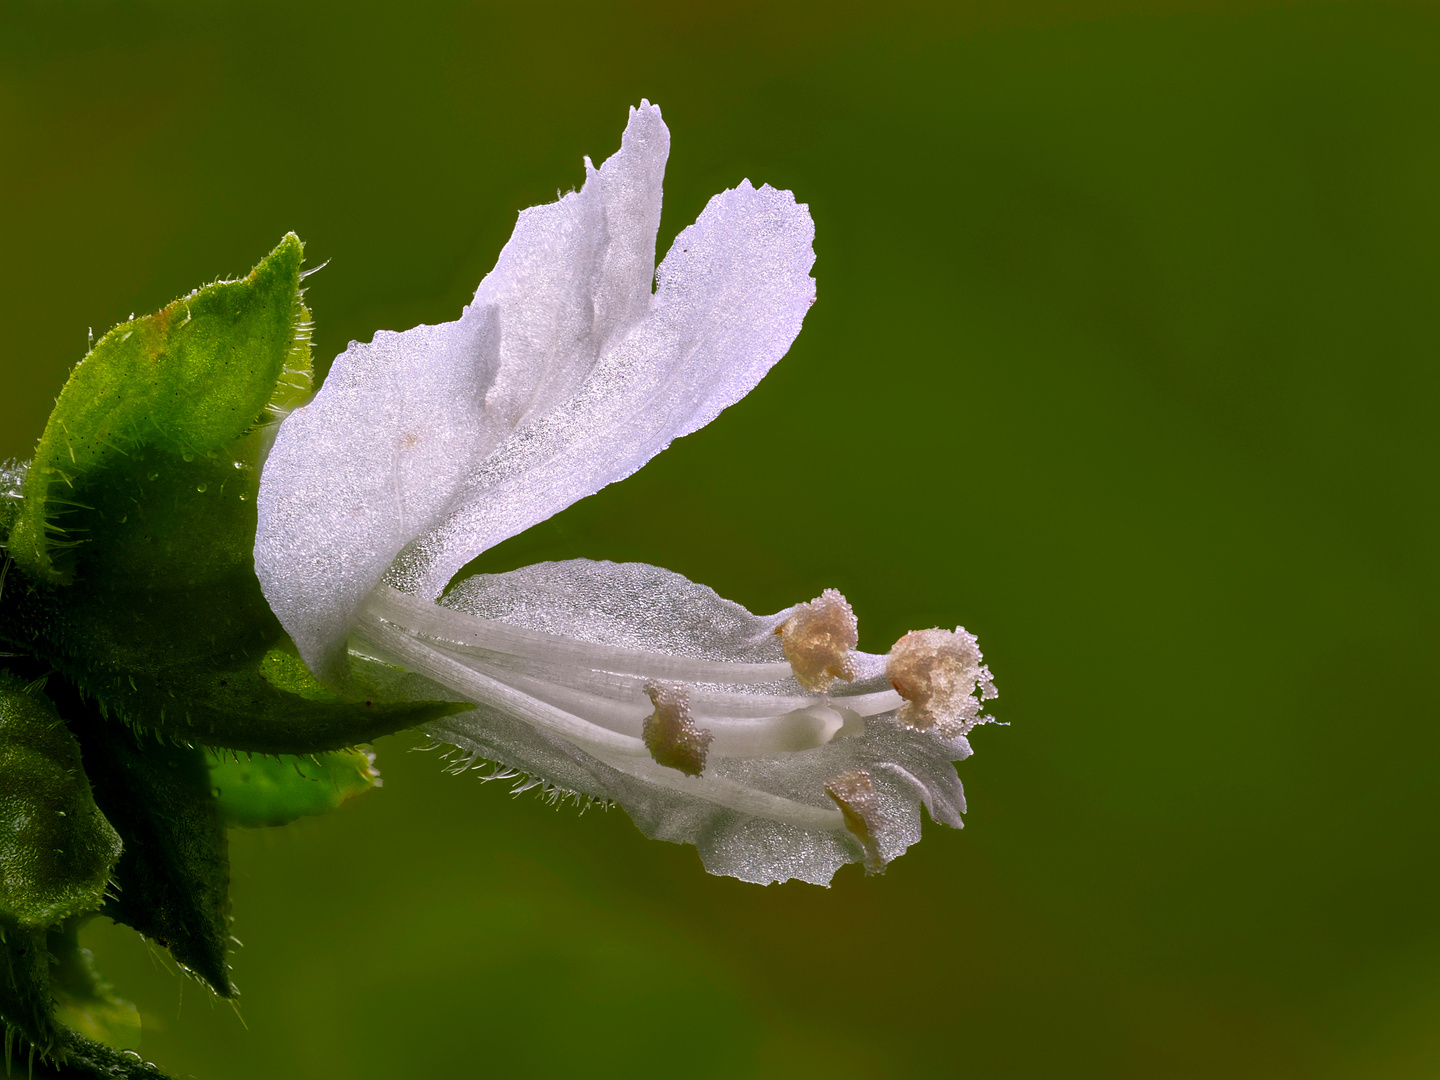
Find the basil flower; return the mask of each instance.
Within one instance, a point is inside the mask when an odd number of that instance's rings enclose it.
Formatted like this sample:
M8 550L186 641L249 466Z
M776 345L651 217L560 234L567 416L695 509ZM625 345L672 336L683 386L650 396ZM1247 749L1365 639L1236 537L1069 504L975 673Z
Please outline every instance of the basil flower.
M887 657L858 653L855 616L838 592L763 618L661 567L576 560L469 578L445 593L457 571L482 552L635 471L676 438L696 431L750 391L791 346L814 299L812 218L790 192L743 183L714 197L657 267L653 263L670 135L655 105L632 108L620 149L559 202L524 210L496 265L456 322L379 334L339 355L318 394L281 423L259 485L254 563L265 597L313 673L333 686L379 685L409 698L466 701L474 707L428 723L430 736L457 749L461 767L482 759L550 794L619 802L648 836L696 844L708 871L762 883L796 878L824 885L846 861L877 871L919 837L919 807L959 828L964 796L952 762L969 756L968 734L994 689L973 638L962 630L908 634Z

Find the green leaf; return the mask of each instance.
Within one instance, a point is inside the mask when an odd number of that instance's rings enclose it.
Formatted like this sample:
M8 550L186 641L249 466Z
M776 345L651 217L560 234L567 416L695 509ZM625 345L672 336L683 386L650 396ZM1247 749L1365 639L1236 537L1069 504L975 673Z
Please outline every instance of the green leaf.
M72 373L47 424L25 481L25 501L10 539L11 554L28 573L42 580L66 580L70 572L55 561L56 549L85 541L84 525L70 521L72 511L88 508L86 495L96 474L128 474L136 484L154 484L181 497L180 477L163 473L161 466L203 460L226 467L235 459L224 460L235 442L258 427L280 385L280 397L289 399L309 378L307 325L299 288L303 246L292 233L243 280L212 284L172 303L157 314L129 321L108 332ZM211 542L211 537L174 537L176 543Z
M304 815L322 814L337 808L346 800L379 784L379 775L373 767L373 755L357 750L345 750L307 757L291 756L240 756L224 753L210 757L210 774L223 818L232 826L259 827L284 825Z
M178 963L206 982L221 997L233 996L226 959L229 936L229 870L226 831L213 795L203 750L166 743L150 733L141 738L123 724L103 718L94 710L70 722L91 770L96 800L125 842L115 873L116 895L103 907L103 913L167 947Z
M0 822L0 916L21 927L46 928L71 917L100 909L111 874L121 853L121 838L98 809L81 760L81 749L39 687L28 690L23 682L7 672L0 672Z
M253 567L258 461L269 432L257 425L294 405L309 390L308 315L300 301L301 244L291 235L244 280L209 286L147 319L134 320L108 334L76 369L58 402L24 482L24 495L9 543L17 563L0 597L0 639L37 653L128 724L160 730L178 741L272 754L303 754L342 749L433 720L457 709L448 703L341 700L301 672L285 671L272 660L294 649L262 595Z

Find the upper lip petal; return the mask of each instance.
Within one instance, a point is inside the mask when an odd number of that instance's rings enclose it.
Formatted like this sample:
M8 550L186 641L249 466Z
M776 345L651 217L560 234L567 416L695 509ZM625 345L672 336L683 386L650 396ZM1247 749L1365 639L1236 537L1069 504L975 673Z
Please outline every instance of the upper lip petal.
M586 161L587 180L579 191L522 213L510 242L459 320L355 342L336 361L313 402L283 423L266 463L257 504L256 569L267 599L313 671L331 679L343 674L344 643L369 593L383 577L408 592L436 597L459 568L486 549L636 470L677 437L695 431L748 392L789 348L814 297L812 220L790 193L744 183L713 198L696 223L682 232L656 273L653 261L669 135L657 107L644 103L632 112L620 150L597 170Z

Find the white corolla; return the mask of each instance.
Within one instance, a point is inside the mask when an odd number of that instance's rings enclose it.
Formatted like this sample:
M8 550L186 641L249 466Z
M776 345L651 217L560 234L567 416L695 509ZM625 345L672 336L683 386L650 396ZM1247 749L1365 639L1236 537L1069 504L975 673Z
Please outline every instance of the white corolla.
M838 592L763 618L670 571L646 565L575 560L468 578L446 592L453 576L475 556L641 467L676 438L696 431L749 392L790 347L814 298L812 219L790 192L743 183L714 197L657 268L653 261L670 135L656 106L632 108L620 150L558 202L522 212L512 237L458 320L354 343L337 359L317 395L283 422L263 471L254 562L266 597L314 673L337 686L361 671L405 669L410 692L475 704L427 729L434 738L549 789L619 803L648 836L696 844L707 870L761 883L794 878L824 884L847 861L878 870L920 837L920 808L958 828L965 803L953 763L971 753L966 737L994 689L973 638L962 630L909 633L886 657L857 652L856 617Z

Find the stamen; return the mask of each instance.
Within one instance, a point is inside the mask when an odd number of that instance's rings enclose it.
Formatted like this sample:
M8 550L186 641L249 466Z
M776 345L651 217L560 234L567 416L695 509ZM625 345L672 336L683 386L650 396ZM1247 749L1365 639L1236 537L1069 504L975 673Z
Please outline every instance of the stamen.
M597 737L614 746L601 730L627 737L625 747L641 747L645 720L654 712L654 701L646 702L649 681L605 671L535 661L441 641L368 612L356 628L394 662L438 673L442 668L452 679L460 666L468 670L469 693L494 698L496 682L531 699L535 706L554 707L545 718L532 721L561 734L557 721L566 716L563 728L592 747ZM904 702L892 689L822 700L793 694L743 693L690 686L686 688L690 719L713 738L705 758L751 758L790 754L822 747L836 737L858 736L865 731L865 717L892 711ZM477 677L493 685L481 690L473 680ZM573 724L581 718L588 728L577 730ZM406 640L394 635L399 629Z
M676 682L757 685L783 681L792 674L788 663L743 663L707 660L589 643L468 614L425 601L383 585L376 587L365 608L387 620L453 645L517 656L550 666L571 665Z
M823 693L837 678L850 682L855 676L854 663L850 656L858 643L858 623L852 609L842 594L833 589L826 589L818 599L799 606L794 614L775 631L782 639L783 650L797 680L805 689Z
M995 696L975 638L960 627L954 633L938 629L912 631L898 641L888 656L886 671L893 687L906 700L897 715L899 721L919 730L933 730L943 738L953 738L967 733L979 720L980 700ZM973 696L978 683L982 698Z
M821 832L840 832L846 829L843 814L834 809L812 805L767 792L728 778L714 775L695 778L680 776L675 770L657 766L649 760L630 757L609 758L601 753L600 758L616 769L651 785L673 791L745 814L791 825L797 828Z
M709 731L697 727L691 718L688 693L683 687L662 685L652 681L644 687L656 709L643 723L643 739L653 758L660 765L676 769L687 776L699 776L704 771L706 756L713 737Z
M537 784L553 770L561 788L621 802L647 832L667 838L695 835L707 863L732 873L740 846L760 842L755 881L795 876L824 881L835 866L859 855L874 874L918 837L918 807L922 802L948 824L958 824L963 800L949 760L970 750L917 735L923 730L944 738L966 733L981 717L980 702L995 694L972 636L930 629L905 636L886 657L859 652L855 615L842 595L832 590L777 617L736 619L711 631L650 633L647 607L588 597L584 576L578 585L535 613L521 606L517 623L489 613L511 611L498 600L481 615L434 603L381 586L371 596L350 640L353 653L406 669L458 694L479 707L433 725L431 736L467 748L466 767L484 758L519 770Z
M879 807L879 802L870 774L864 770L852 770L837 776L825 785L826 794L839 806L846 827L860 843L864 853L864 864L867 874L883 872L885 861L878 844L878 833L888 825Z
M903 700L891 690L833 702L833 708L811 698L770 695L708 694L691 687L687 689L690 719L708 730L713 739L707 757L765 757L808 750L824 745L839 735L855 735L864 731L864 716L897 709ZM645 684L623 677L572 669L555 669L542 678L520 674L507 667L487 664L458 651L432 646L437 652L553 706L624 735L640 737L647 717L653 713L653 699L646 707Z
M640 739L626 736L550 705L471 668L407 633L401 628L366 611L357 624L358 633L408 668L455 690L477 704L490 706L519 717L532 725L552 732L591 751L624 756L646 756L648 751Z

